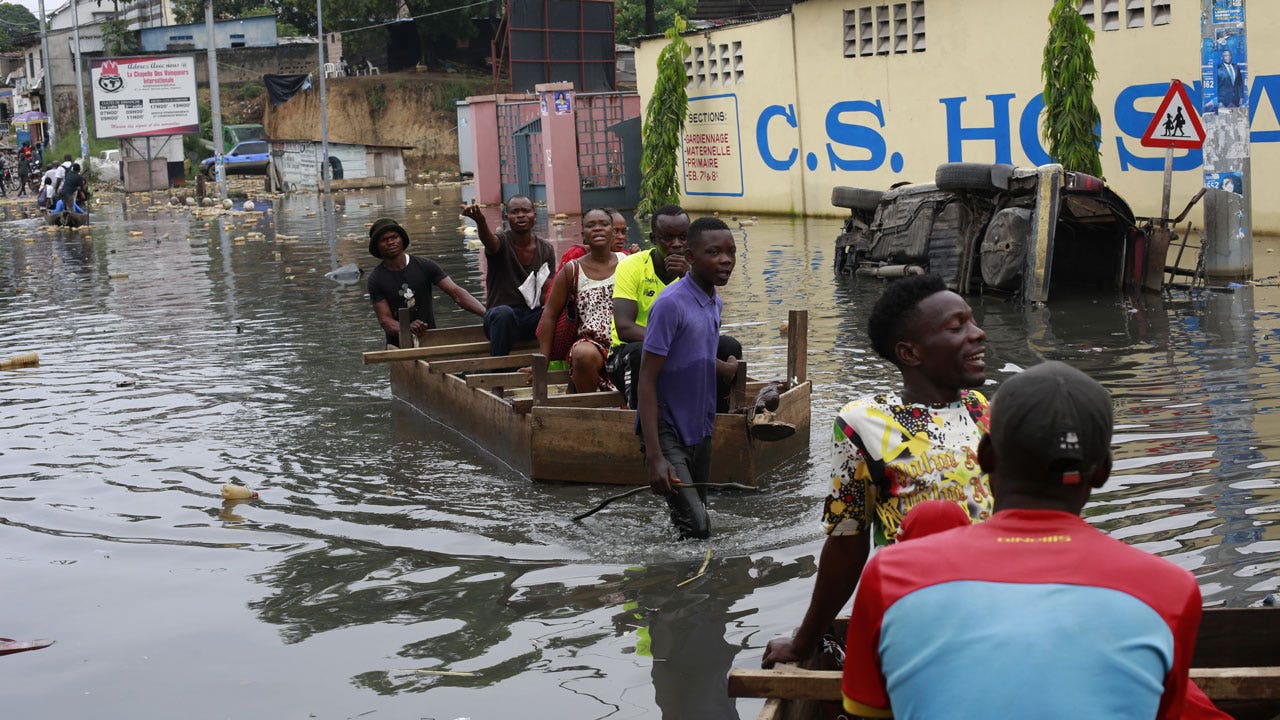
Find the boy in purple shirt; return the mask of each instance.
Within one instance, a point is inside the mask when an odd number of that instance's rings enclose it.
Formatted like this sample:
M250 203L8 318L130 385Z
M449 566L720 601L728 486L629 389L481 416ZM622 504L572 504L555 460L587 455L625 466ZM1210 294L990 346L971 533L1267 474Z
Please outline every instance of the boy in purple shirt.
M737 359L716 360L722 303L714 288L727 284L736 262L736 244L728 226L716 217L699 218L690 226L684 251L690 264L686 275L661 293L649 312L638 384L638 424L652 492L666 496L672 520L682 538L708 538L710 533L704 488L691 485L710 481L711 437L716 411L716 374L732 377L737 373Z

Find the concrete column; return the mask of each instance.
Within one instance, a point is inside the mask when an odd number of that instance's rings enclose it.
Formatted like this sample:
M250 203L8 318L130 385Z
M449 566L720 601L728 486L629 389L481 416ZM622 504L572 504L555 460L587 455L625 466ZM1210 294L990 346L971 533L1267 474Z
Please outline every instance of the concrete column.
M560 213L576 217L582 210L576 123L576 102L572 82L538 84L534 87L540 101L548 216Z
M1253 253L1250 154L1250 93L1253 77L1247 50L1244 0L1201 0L1202 117L1206 136L1204 147L1204 180L1207 190L1204 200L1204 223L1207 249L1205 267L1206 276L1212 284L1252 279L1253 273Z
M472 109L473 130L470 136L474 161L474 179L476 187L476 202L484 204L495 204L503 202L499 148L497 105L499 95L467 97L467 101Z

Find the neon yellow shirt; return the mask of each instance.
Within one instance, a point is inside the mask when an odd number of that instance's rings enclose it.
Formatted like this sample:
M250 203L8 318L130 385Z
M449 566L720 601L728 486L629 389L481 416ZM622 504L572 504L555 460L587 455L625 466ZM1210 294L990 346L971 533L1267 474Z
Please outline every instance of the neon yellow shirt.
M668 286L656 275L653 258L656 252L656 247L627 257L617 264L614 276L614 299L627 299L636 302L637 306L636 324L645 328L651 306L663 289ZM616 348L626 343L619 336L615 319L611 324L612 347Z

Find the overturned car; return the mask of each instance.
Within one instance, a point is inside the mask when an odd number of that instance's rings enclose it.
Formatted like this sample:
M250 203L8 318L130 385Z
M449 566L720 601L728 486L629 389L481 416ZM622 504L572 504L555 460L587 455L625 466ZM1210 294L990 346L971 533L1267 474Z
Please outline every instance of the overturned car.
M1003 164L949 163L938 166L933 184L895 186L887 192L851 187L834 187L832 204L851 210L836 244L835 267L838 272L890 277L925 272L938 274L958 293L1000 292L1032 302L1047 302L1051 291L1070 286L1089 288L1140 287L1147 240L1128 205L1099 178L1051 165L1025 169Z

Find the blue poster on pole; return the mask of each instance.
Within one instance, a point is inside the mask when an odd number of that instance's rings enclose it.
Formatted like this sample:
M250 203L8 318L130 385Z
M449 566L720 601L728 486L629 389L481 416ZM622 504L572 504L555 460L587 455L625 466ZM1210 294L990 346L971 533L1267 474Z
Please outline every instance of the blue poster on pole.
M1243 0L1214 0L1213 13L1213 21L1215 24L1226 23L1243 23L1245 19L1244 15Z
M1249 104L1247 51L1243 29L1231 27L1216 30L1214 39L1205 38L1202 45L1202 110L1206 114L1232 108L1247 108Z
M1224 172L1220 173L1205 173L1205 187L1243 195L1243 174L1240 172Z

